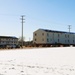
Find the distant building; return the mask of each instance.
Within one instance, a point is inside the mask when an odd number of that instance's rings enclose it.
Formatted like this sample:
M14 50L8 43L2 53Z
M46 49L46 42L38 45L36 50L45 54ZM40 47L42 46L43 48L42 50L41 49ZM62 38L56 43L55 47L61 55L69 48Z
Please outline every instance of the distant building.
M11 36L0 36L0 45L18 45L18 38Z
M43 29L40 29L36 30L33 34L33 43L38 44L62 44L67 45L72 44L70 45L75 45L75 33L70 32L69 34L69 32L59 31L51 30Z

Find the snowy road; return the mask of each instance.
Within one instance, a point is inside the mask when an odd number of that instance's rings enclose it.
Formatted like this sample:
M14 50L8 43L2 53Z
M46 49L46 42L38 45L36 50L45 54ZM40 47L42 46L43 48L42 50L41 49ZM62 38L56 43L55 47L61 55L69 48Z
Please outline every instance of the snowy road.
M17 50L19 49L13 50L6 50L2 51L1 49L0 54L0 75L75 75L75 48L73 47L60 47L58 48L45 48L29 49L21 49Z

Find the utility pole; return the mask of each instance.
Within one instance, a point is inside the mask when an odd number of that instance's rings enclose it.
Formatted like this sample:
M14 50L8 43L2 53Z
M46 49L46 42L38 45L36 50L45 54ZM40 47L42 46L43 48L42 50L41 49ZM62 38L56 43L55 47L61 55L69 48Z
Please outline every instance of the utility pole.
M21 39L22 45L22 49L23 47L23 25L25 18L24 20L24 15L22 15L21 17L22 23L21 21L22 25L22 41Z
M70 45L70 33L71 25L68 25L69 29L68 27L69 31L69 47Z
M70 33L71 25L68 25L69 29L68 27L69 30L69 34Z

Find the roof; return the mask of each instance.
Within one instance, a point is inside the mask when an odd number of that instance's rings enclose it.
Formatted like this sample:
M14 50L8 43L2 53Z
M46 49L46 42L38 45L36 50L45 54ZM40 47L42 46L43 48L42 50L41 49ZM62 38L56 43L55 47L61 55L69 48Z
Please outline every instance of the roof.
M8 38L19 39L17 37L11 36L0 36L0 38Z
M50 32L61 33L69 33L69 32L62 31L52 30L44 29L40 29L46 32ZM71 34L75 34L74 32L70 32L70 35Z

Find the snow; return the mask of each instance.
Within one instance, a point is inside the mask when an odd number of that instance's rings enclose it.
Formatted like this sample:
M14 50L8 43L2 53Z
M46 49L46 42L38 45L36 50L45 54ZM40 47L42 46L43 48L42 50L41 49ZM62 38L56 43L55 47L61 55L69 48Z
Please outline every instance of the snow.
M25 49L16 49L4 50L0 50L0 75L75 75L75 47L55 47L53 48L41 48Z

